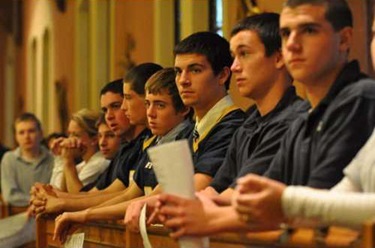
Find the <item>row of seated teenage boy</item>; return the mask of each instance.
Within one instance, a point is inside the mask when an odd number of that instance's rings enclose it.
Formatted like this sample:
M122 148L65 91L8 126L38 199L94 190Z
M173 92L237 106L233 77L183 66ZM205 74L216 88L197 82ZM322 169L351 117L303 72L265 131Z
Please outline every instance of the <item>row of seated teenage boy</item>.
M200 201L185 199L171 195L163 195L159 196L156 210L165 226L172 229L171 237L179 237L183 235L205 235L227 230L260 230L276 228L283 224L300 226L305 225L327 225L334 224L360 228L364 221L371 219L375 216L374 205L374 183L373 169L374 161L373 150L375 138L372 128L374 115L373 111L374 81L359 72L357 61L347 62L352 36L352 22L351 11L345 1L316 1L288 0L284 5L280 18L280 32L282 40L282 51L288 69L293 77L304 84L312 108L305 114L293 123L282 142L281 147L267 172L262 176L250 174L238 179L231 206L227 207L220 207L202 194L198 194ZM317 190L312 188L331 188L332 179L338 180L341 176L343 168L344 178L329 191ZM373 65L375 62L375 40L373 36L371 45ZM369 140L352 160L358 150L367 139ZM365 130L358 130L364 125ZM236 39L236 34L231 41Z
M14 124L14 132L18 147L14 150L7 152L1 164L1 177L3 202L2 209L2 217L18 214L0 221L0 225L4 231L0 236L0 247L12 247L26 244L35 239L35 224L30 211L27 207L29 203L31 186L37 182L51 185L62 191L75 192L82 188L90 186L96 179L108 166L110 161L117 152L120 145L121 139L110 130L104 119L104 115L100 115L99 112L86 109L82 109L72 115L68 128L69 137L54 134L43 139L42 125L35 115L31 113L23 113L16 120ZM7 228L11 224L11 229Z
M352 32L351 13L345 1L323 1L316 3L290 1L282 11L279 31L279 15L270 13L245 18L233 30L230 43L216 34L205 32L196 33L181 41L175 48L175 66L173 74L180 96L184 105L193 108L196 120L189 138L193 154L196 190L206 189L206 196L222 192L224 201L232 196L236 177L251 173L261 174L288 184L309 186L317 188L329 188L338 183L343 176L343 170L370 136L374 126L374 82L359 72L357 61L347 62ZM139 65L129 72L124 79L123 93L102 92L101 103L108 125L127 140L107 172L101 179L94 190L88 193L68 194L40 185L34 186L32 202L34 212L66 212L57 218L56 234L67 233L63 230L69 222L83 222L97 219L122 218L126 209L130 207L134 216L127 217L130 225L140 206L145 203L165 203L169 196L155 197L160 191L152 171L152 165L145 156L142 146L155 145L173 130L158 134L150 142L147 124L153 131L157 126L148 112L152 105L151 97L162 93L153 94L144 87L149 77L161 68L153 63ZM244 113L234 106L227 91L231 70L235 75L237 85L241 94L254 100L256 104L249 117L244 122ZM309 104L297 98L292 85L292 77L306 86ZM151 189L151 194L131 203L132 198L143 195ZM247 227L247 215L240 215L241 224ZM125 114L130 123L119 123L120 118L125 119ZM343 14L346 18L334 18ZM145 181L151 178L149 186ZM85 201L75 200L84 197Z

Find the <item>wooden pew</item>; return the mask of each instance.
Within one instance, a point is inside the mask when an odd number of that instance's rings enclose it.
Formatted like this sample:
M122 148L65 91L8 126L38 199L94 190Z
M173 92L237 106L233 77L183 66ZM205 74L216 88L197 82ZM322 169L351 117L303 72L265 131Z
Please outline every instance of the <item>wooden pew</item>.
M302 247L310 248L314 247L341 248L375 248L375 221L369 221L364 224L363 230L359 232L344 228L336 227L331 227L325 230L311 229L294 229L263 232L237 233L221 233L210 237L210 247L221 248L267 247ZM131 232L127 230L121 224L114 222L91 222L84 225L77 226L80 232L85 232L85 240L84 247L120 247L139 248L143 247L143 243L140 234ZM37 221L37 247L60 247L59 243L52 240L54 225L54 215L42 215ZM162 226L149 226L148 233L151 244L155 247L171 248L178 247L178 243L169 237L169 233L167 229Z
M89 248L94 247L125 247L125 237L124 235L125 231L124 226L116 222L90 222L84 225L77 225L73 227L78 229L76 232L85 232L84 246ZM54 224L54 220L57 215L49 215L45 214L38 217L37 222L37 238L36 247L44 248L47 247L61 247L61 244L57 241L53 241Z
M0 195L0 218L4 218L9 216L21 213L26 211L28 207L28 206L19 207L10 205L11 204L6 203L3 199L1 193Z
M366 221L364 224L362 234L363 232L362 239L362 244L364 248L366 248L375 247L375 219L371 219L373 220Z
M311 248L315 247L344 248L372 248L375 246L368 246L363 242L367 239L361 237L359 233L350 229L335 227L331 227L326 232L322 232L312 229L281 230L275 231L247 233L246 234L236 233L221 233L210 237L210 247L221 248L234 248L257 247L302 247ZM152 226L148 228L148 233L151 244L155 247L168 247L175 248L179 247L177 242L168 237L168 230L161 226ZM126 231L126 247L139 248L143 247L141 236L139 234Z

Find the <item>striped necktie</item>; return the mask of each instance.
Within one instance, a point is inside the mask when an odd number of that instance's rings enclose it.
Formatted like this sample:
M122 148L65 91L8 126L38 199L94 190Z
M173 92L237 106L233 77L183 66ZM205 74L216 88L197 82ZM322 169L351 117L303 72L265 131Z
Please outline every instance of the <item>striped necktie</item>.
M195 126L193 133L193 141L196 142L199 138L199 133L196 127Z

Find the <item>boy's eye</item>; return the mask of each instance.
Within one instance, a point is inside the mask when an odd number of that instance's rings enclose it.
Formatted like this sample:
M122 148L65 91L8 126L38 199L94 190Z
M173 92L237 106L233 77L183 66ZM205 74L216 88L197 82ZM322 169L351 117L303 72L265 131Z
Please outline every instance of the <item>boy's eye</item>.
M202 70L198 68L194 68L190 70L192 71L190 72L195 73L200 73Z
M250 54L246 51L240 51L239 54L240 57L245 57L249 55Z
M121 104L119 103L117 103L112 106L113 109L117 109L121 107Z
M311 34L316 32L316 30L314 28L310 27L306 27L303 31L306 33Z
M282 38L286 38L290 35L290 31L288 30L280 30L280 35Z
M160 108L160 109L165 107L165 104L160 103L156 105L158 106L156 107Z

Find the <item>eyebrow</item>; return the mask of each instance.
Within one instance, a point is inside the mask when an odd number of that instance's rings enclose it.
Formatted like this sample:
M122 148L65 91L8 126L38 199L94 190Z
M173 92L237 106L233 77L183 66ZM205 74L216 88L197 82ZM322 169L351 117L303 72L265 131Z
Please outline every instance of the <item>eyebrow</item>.
M231 52L233 52L237 50L243 49L247 49L251 47L250 46L243 44L238 45L235 49L231 49Z
M167 104L169 102L161 100L157 100L151 101L146 99L145 101L151 103L155 104L160 103L162 103Z
M204 67L204 65L202 64L197 63L193 63L193 64L188 65L188 68L197 67Z
M204 67L204 65L199 63L192 63L194 64L190 64L186 67L189 69L197 66L200 67ZM181 68L177 66L175 66L174 69L177 70L181 70Z
M113 102L112 102L108 105L111 106L122 103L122 101L115 101Z
M318 23L314 22L309 22L305 23L299 24L297 26L297 29L302 29L308 27L320 28L322 25ZM280 32L284 31L291 30L291 28L287 26L285 27L280 27Z

